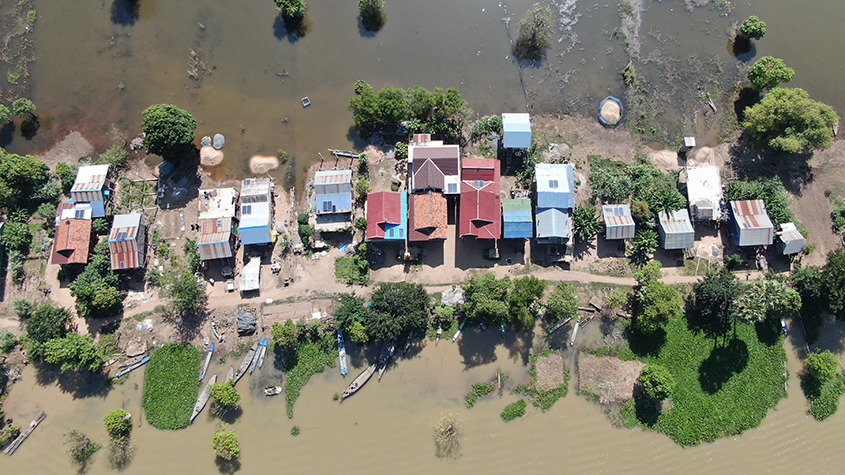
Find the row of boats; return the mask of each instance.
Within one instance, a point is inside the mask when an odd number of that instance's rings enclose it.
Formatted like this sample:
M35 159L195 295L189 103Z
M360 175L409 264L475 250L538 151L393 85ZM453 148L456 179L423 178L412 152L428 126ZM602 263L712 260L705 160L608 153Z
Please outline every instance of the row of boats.
M225 381L233 381L233 385L247 373L251 374L257 369L262 368L266 354L268 341L266 336L259 341L254 343L247 352L236 372L232 364L229 369ZM207 404L211 394L211 388L217 381L217 373L214 373L199 394L190 419L191 423ZM204 361L200 371L200 380L203 380L207 372L213 353L215 345L212 342L208 350ZM276 395L281 393L282 388L279 386L270 386L264 389L266 395Z

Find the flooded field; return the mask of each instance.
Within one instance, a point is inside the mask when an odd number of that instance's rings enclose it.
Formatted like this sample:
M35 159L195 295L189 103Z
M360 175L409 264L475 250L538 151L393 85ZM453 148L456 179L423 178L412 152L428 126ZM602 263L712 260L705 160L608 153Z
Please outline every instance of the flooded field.
M792 342L788 342L789 394L757 428L739 436L683 450L664 435L612 427L599 406L576 395L570 381L570 393L545 414L529 406L526 417L504 424L498 414L516 398L507 390L527 380L526 351L534 342L509 336L503 345L497 331L472 331L455 344L426 345L421 351L413 349L388 370L380 383L373 379L361 391L340 405L331 399L368 363L351 347L350 376L343 380L336 367L314 377L301 393L292 421L286 417L283 396L266 398L260 389L279 378L271 365L238 383L244 413L230 426L238 431L242 450L240 474L282 470L288 473L367 473L384 470L402 474L431 473L546 473L570 470L579 473L677 473L682 466L685 473L836 473L845 461L845 455L838 448L838 436L845 428L845 414L841 411L822 424L808 417L796 374L800 367ZM136 447L135 458L123 473L134 474L218 472L209 442L219 421L204 411L193 426L177 431L158 431L145 422L138 428L143 371L132 373L126 383L103 395L77 399L54 384L39 386L33 368L27 368L4 406L21 423L45 409L49 417L12 458L2 458L3 473L68 473L73 469L60 444L64 432L75 428L87 433L94 441L107 438L101 419L110 410L123 407L135 416L131 443ZM434 457L433 428L442 414L455 413L464 427L463 457L451 463ZM492 379L497 369L509 376L504 396L484 397L470 410L462 402L471 384ZM93 474L110 473L103 453L97 453L87 472ZM599 325L588 325L578 338L597 338ZM289 434L294 424L302 429L298 437ZM227 371L229 363L212 367L212 371Z

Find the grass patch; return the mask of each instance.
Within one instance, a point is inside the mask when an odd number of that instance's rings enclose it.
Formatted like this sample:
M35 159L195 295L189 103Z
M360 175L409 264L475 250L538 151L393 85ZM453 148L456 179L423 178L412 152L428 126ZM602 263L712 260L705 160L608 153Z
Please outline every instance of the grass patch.
M570 378L569 368L563 367L562 383L559 385L546 390L538 386L538 362L540 357L546 358L554 353L562 358L562 353L558 350L553 350L546 345L539 353L532 353L529 358L532 367L529 371L531 378L529 385L520 385L515 388L513 392L523 394L531 398L534 406L544 411L549 410L559 398L565 397L568 393L568 382Z
M671 409L661 412L654 404L633 400L623 405L620 416L623 424L629 427L639 425L646 429L664 433L681 446L695 445L704 441L711 442L721 437L735 435L758 426L767 413L779 400L787 395L784 386L786 379L784 364L787 359L781 335L768 346L759 340L754 326L742 323L736 323L736 338L714 348L714 339L691 332L684 317L672 321L665 327L665 341L659 349L634 347L643 362L660 364L668 369L676 380Z
M816 419L820 421L824 420L834 414L838 409L838 403L840 398L845 392L845 376L839 374L834 378L826 382L822 382L812 375L808 373L801 377L801 387L810 406L808 413Z
M285 363L283 370L287 375L287 381L285 388L287 417L293 418L293 408L302 388L306 385L313 374L323 372L326 366L332 366L337 356L336 338L330 333L326 333L318 339L300 342L292 349Z
M446 340L451 339L458 326L458 322L456 318L440 319L440 325L442 329L441 340ZM430 341L435 341L437 332L437 325L433 322L427 326L426 335Z
M524 399L520 399L520 400L512 404L508 405L505 409L501 414L502 421L508 422L514 419L524 416L527 405L526 401Z
M465 404L467 408L472 408L477 399L486 395L492 392L494 388L492 384L481 383L477 383L472 386L470 391L467 395L465 399Z
M335 274L337 279L347 283L366 285L369 280L369 272L368 261L361 257L357 256L345 256L336 258L335 263Z
M160 429L180 429L190 424L189 419L199 391L200 382L197 377L201 360L200 352L190 344L166 344L153 352L147 370L143 393L143 406L148 423Z

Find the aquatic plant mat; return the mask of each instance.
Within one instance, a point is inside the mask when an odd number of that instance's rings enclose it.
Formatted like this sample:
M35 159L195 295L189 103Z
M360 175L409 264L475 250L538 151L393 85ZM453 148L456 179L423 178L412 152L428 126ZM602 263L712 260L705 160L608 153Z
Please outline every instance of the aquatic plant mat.
M686 317L670 321L663 333L646 338L632 334L630 341L631 348L643 362L660 364L670 370L677 383L671 399L659 405L640 398L630 400L621 407L621 422L628 427L640 426L646 429L664 433L683 446L695 445L705 441L713 441L721 437L735 435L758 426L770 408L774 407L786 394L785 385L787 377L785 366L786 358L782 336L772 337L772 332L763 330L759 333L770 345L760 341L756 326L736 322L736 334L729 330L726 338L719 336L718 340L692 331L688 326Z
M143 406L147 421L153 426L160 429L179 429L187 426L198 395L201 382L198 378L201 356L199 351L190 344L166 344L153 352L147 369L143 392Z
M568 391L569 370L565 366L561 353L546 346L538 353L532 353L529 358L532 367L529 371L531 378L529 385L520 385L514 388L514 393L523 394L530 397L534 406L544 411L550 409L558 399L567 395Z
M293 407L302 389L308 382L313 374L323 372L326 366L334 366L338 354L335 336L330 333L325 333L317 339L298 343L290 352L284 364L283 370L287 373L285 389L287 417L293 418Z

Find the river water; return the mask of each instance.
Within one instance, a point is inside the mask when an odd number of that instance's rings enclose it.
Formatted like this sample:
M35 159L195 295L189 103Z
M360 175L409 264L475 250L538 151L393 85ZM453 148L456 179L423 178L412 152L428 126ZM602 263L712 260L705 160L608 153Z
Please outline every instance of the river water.
M471 384L492 379L498 369L508 376L506 389L527 380L525 350L535 342L510 335L504 344L496 331L471 331L454 345L445 340L436 348L431 342L421 349L414 348L387 371L380 383L375 378L342 405L332 400L366 364L356 348L351 348L350 375L344 380L335 367L313 377L297 401L293 420L286 418L283 396L266 398L260 389L279 378L272 364L238 383L244 413L231 425L239 434L242 450L240 473L265 473L276 469L289 473L443 473L660 473L841 473L845 458L838 439L845 429L845 410L820 423L809 417L796 375L801 366L791 340L787 342L789 378L788 394L758 427L740 436L683 449L661 434L612 427L599 406L576 395L570 383L570 393L545 414L529 406L526 417L504 424L498 414L517 397L506 393L483 398L471 409L464 408L463 399ZM210 442L219 421L204 411L193 425L180 431L158 431L145 422L138 428L143 371L132 373L126 383L101 396L75 398L55 384L38 385L35 371L28 366L3 407L20 423L26 423L42 409L48 413L47 419L13 457L0 458L2 473L69 473L74 469L60 444L63 433L76 427L97 441L107 438L101 419L109 410L123 406L134 415L132 443L137 449L126 474L194 473L218 473ZM434 457L433 428L442 414L455 413L462 424L465 436L461 458L451 463ZM88 474L110 473L102 453L94 455ZM600 326L589 325L578 338L596 338ZM289 434L294 424L302 429L298 437ZM211 368L223 374L229 363Z
M386 26L376 35L362 34L356 19L355 1L310 1L306 36L293 40L280 31L272 1L250 2L141 0L137 16L125 15L125 2L39 2L32 95L43 121L39 135L29 142L15 137L8 149L22 153L46 148L70 130L82 130L101 147L109 145L113 128L131 137L139 132L140 112L151 103L170 102L189 110L199 121L198 134L226 134L226 161L214 173L219 177L245 175L247 158L254 153L274 154L280 148L292 153L291 170L298 175L325 149L359 147L346 106L355 79L365 79L377 89L387 86L458 87L478 115L517 111L593 113L598 101L607 94L625 96L617 74L629 60L620 34L620 10L615 2L559 1L552 9L566 14L556 26L555 41L545 64L520 71L511 58L505 16L511 17L511 36L516 37L516 23L532 1L452 0L386 3ZM758 428L743 435L683 450L663 435L611 427L600 407L571 393L545 414L530 408L524 419L504 424L498 414L515 396L485 398L468 411L461 401L472 383L492 378L498 368L511 376L510 385L526 379L527 341L508 340L506 347L494 332L470 333L461 343L427 347L391 368L379 384L374 380L341 406L330 398L348 384L334 368L313 377L297 402L293 421L286 418L283 398L264 398L260 389L275 377L271 369L240 383L244 412L234 425L242 442L241 474L271 471L368 473L390 470L397 473L620 473L676 473L838 473L845 462L838 438L845 430L843 411L820 424L808 416L796 375L801 366L791 340L788 344L790 383L788 394ZM678 108L663 110L681 123L684 133L708 131L698 126L703 103L692 104L698 87L728 86L746 67L727 51L729 25L754 13L768 22L768 34L756 44L756 57L769 54L783 58L797 73L792 85L806 88L812 96L845 112L845 101L834 61L845 48L845 38L837 34L845 20L845 8L839 0L743 2L688 8L682 1L645 1L640 28L640 55L633 60L645 78ZM138 421L143 373L138 372L103 396L49 382L39 385L33 368L26 368L3 407L21 425L44 409L49 417L13 457L0 459L1 473L71 473L73 469L60 444L62 433L77 427L99 441L106 437L101 418L111 409L124 406ZM134 459L125 474L216 472L210 441L217 422L204 413L194 425L181 431L157 431L145 423L133 430ZM462 459L452 463L435 459L432 432L441 414L455 413L464 425L465 439ZM209 70L196 81L186 74L192 49ZM97 454L89 474L108 473L103 454ZM352 359L351 375L368 364L360 357ZM299 437L289 435L293 424L302 427ZM311 98L310 108L299 105L303 95ZM840 340L825 343L841 351Z

